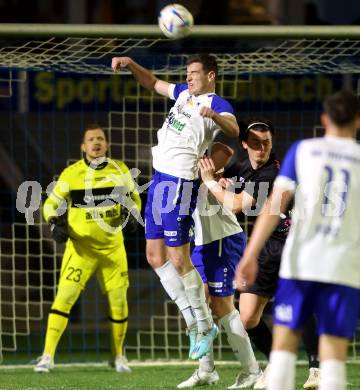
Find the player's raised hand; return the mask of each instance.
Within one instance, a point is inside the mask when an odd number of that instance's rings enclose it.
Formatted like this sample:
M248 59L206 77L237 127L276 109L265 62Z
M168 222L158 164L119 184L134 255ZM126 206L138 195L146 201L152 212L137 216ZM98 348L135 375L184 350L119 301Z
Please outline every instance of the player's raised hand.
M237 289L241 291L246 291L255 281L257 275L258 269L258 263L257 258L247 255L246 250L244 255L241 259L236 269L235 276L235 284Z
M203 182L205 182L216 179L215 178L215 166L213 160L210 158L205 157L199 161L199 167L201 175Z
M199 113L202 117L213 118L215 114L215 110L214 112L210 107L202 106L199 111Z
M111 66L113 71L115 71L126 68L132 61L133 60L129 57L113 57L112 60Z

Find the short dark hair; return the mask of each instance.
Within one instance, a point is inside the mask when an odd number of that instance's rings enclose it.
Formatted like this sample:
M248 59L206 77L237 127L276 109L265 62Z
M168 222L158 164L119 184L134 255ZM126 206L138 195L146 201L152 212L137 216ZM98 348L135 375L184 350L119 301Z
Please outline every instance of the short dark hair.
M82 142L84 142L85 138L85 136L88 130L89 131L99 129L103 131L105 136L105 140L107 141L107 135L105 131L102 126L101 126L97 123L90 123L85 126L82 135Z
M269 120L257 118L250 118L252 119L242 120L238 120L239 127L240 131L239 136L240 141L244 141L246 142L248 138L250 130L254 130L262 132L270 131L271 135L273 136L275 132L274 128L272 124Z
M199 54L191 55L187 60L186 64L187 66L193 63L201 63L205 72L208 73L211 71L214 71L216 78L218 74L218 68L217 61L215 57L215 56L203 53Z
M349 90L342 90L338 92L327 97L324 101L323 107L325 112L330 118L333 123L338 126L344 126L348 125L354 121L360 113L359 106L359 100L355 93Z

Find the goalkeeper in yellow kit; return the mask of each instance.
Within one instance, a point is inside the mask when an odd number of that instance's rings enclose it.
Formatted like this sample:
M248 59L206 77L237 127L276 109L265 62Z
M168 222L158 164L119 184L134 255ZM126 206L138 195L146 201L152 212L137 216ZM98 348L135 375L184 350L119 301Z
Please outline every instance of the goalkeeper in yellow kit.
M127 259L124 244L122 227L136 227L137 219L140 214L141 204L140 197L128 168L122 161L105 158L108 146L104 131L97 124L86 127L81 147L85 157L66 168L61 174L55 187L46 201L43 209L45 220L50 223L53 238L58 242L66 242L66 248L63 256L57 293L49 314L43 354L34 368L35 372L49 372L54 366L54 356L56 348L67 325L70 311L91 276L96 273L103 292L107 294L110 312L109 317L113 338L113 351L115 358L115 367L117 372L130 372L127 361L123 353L123 345L127 327L128 316L127 289L129 285ZM64 210L62 206L66 201L67 211L64 217L60 215Z

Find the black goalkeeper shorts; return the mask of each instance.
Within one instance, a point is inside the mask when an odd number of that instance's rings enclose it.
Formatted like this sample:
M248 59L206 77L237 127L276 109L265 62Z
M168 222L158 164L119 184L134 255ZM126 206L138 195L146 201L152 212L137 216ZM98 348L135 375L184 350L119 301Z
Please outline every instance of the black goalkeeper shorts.
M254 283L246 292L269 298L272 298L275 294L277 283L279 271L282 252L285 242L285 241L274 238L270 238L265 245L261 252L258 260L259 266L258 274L256 279Z

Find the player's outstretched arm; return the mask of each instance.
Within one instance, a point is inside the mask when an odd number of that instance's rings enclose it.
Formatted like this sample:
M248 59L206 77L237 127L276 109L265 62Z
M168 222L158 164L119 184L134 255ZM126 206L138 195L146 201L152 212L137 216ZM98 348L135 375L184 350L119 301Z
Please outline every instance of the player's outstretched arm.
M169 87L169 83L165 81L158 79L152 72L145 68L140 65L131 58L129 57L113 57L111 66L114 72L118 70L124 69L128 69L134 76L140 85L149 90L153 90L161 95L169 97L168 91Z
M247 245L243 256L237 268L235 276L235 282L238 289L245 289L255 281L257 272L257 260L261 250L279 222L281 213L285 213L288 205L293 196L292 191L285 191L280 187L275 186L273 192L268 198L263 210L259 217L257 217L248 245Z

